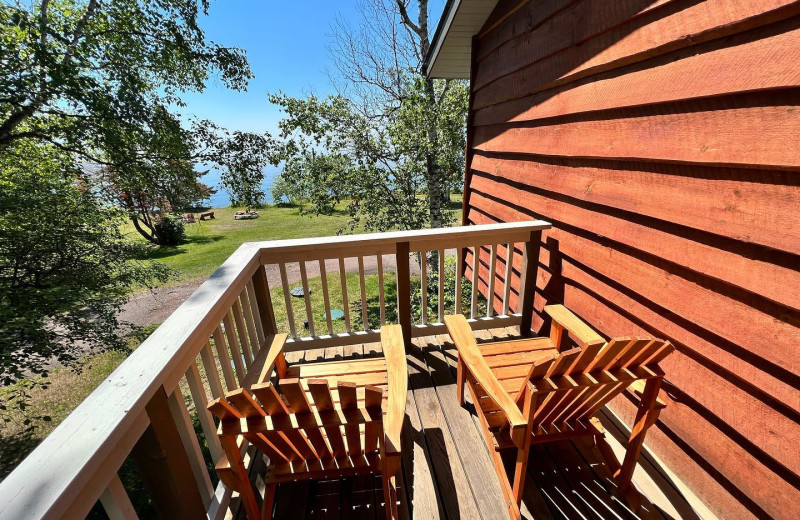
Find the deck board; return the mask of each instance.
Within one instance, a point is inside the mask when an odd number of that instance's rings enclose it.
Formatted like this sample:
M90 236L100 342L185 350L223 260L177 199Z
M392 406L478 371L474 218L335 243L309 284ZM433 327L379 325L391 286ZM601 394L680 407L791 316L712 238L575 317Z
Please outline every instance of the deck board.
M399 488L401 518L437 519L447 518L492 520L506 518L500 487L470 406L461 409L456 400L455 377L456 351L447 335L417 339L408 357L410 382L407 398L407 417L403 433L403 460ZM590 439L545 444L532 447L528 478L521 510L525 519L600 519L629 520L696 519L700 518L680 492L650 460L643 460L634 477L635 486L646 493L641 510L634 515L616 495L611 472ZM312 483L285 483L278 486L274 518L379 519L384 517L383 494L379 477L360 477ZM328 360L343 360L380 356L380 342L287 354L289 364ZM612 449L619 452L625 441L621 428L608 416L601 414ZM480 341L515 336L517 331L507 328L475 333Z

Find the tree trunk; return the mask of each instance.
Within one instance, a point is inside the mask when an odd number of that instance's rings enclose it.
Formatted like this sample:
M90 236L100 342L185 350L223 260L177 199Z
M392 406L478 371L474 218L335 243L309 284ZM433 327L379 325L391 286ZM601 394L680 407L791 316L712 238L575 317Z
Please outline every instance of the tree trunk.
M158 240L151 228L150 232L146 231L142 226L142 222L140 220L135 214L130 217L135 229L139 232L139 234L151 243L158 244ZM144 224L149 228L146 223Z
M430 227L439 228L443 226L442 203L444 196L444 184L435 153L426 153L426 179L428 187L428 196ZM420 55L424 57L428 53L430 46L428 35L428 0L418 0L418 18ZM425 92L432 109L436 108L437 103L433 80L425 77ZM430 149L438 150L438 131L432 119L427 130Z

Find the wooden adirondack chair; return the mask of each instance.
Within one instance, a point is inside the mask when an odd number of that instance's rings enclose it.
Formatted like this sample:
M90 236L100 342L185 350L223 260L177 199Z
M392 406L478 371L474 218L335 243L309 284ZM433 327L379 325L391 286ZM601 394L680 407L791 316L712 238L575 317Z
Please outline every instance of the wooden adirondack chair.
M387 518L397 518L396 475L400 468L400 434L404 420L407 388L407 368L402 330L398 324L381 327L381 341L384 357L332 362L312 363L287 366L283 352L285 335L274 341L266 357L253 363L264 363L256 382L249 388L238 389L209 404L208 408L220 421L218 432L225 454L215 467L225 485L239 491L248 520L271 518L277 484L281 482L326 479L369 474L382 474ZM245 439L270 459L265 478L266 490L260 513L255 490L251 484L242 456ZM269 380L274 369L279 379L277 385Z
M459 401L464 406L464 388L468 388L504 492L510 517L518 518L531 444L591 435L605 446L600 450L613 470L621 493L633 505L637 495L630 487L630 480L648 428L655 422L664 404L657 398L664 374L657 364L675 349L668 341L639 337L615 338L607 342L561 304L544 307L552 319L551 336L545 337L477 344L469 325L462 315L446 316L444 321L459 353L457 379ZM640 402L624 460L620 465L603 439L604 431L596 414L605 404L628 388L638 395ZM517 449L513 480L507 474L501 455L502 450ZM565 350L564 330L571 334L577 346Z

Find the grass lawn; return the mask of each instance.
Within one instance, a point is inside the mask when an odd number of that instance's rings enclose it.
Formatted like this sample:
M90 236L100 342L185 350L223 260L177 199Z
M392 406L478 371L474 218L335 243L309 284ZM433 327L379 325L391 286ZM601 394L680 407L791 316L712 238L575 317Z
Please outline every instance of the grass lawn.
M187 240L179 246L168 246L152 247L148 258L160 261L172 269L177 274L169 283L174 283L211 275L243 242L334 235L348 223L349 217L344 211L331 216L315 216L301 215L299 209L294 207L269 207L258 210L260 217L253 220L234 220L233 216L237 208L214 209L216 219L186 224ZM124 230L137 239L144 240L129 223Z
M243 242L326 236L335 235L349 223L349 217L343 203L334 215L326 216L302 215L298 207L267 207L258 210L260 217L256 219L234 221L233 216L235 211L242 208L214 208L215 220L201 221L186 225L187 240L179 246L153 246L147 258L160 261L172 269L176 276L167 283L176 283L211 275ZM444 206L446 210L458 213L461 207L462 194L451 194L451 201ZM136 240L144 240L135 230L129 222L123 230Z
M364 330L362 312L360 282L358 273L345 274L352 331ZM316 335L328 334L321 280L318 276L308 280L312 311ZM378 329L380 325L380 313L379 280L377 274L365 276L364 282L367 302L367 320L369 329ZM387 271L384 275L384 295L387 323L397 323L396 309L397 293L396 275L394 271ZM455 259L448 259L445 268L445 314L452 314L455 310ZM288 314L285 306L282 288L276 288L271 291L277 327L280 332L289 332ZM344 309L340 275L331 273L327 277L329 289L329 298L331 309ZM430 321L435 321L438 314L438 282L437 273L431 271L428 282L428 316ZM291 301L297 336L307 336L308 332L304 327L304 322L307 318L304 299L291 297ZM411 305L412 319L414 323L421 323L421 298L419 277L411 277ZM471 301L471 283L466 279L462 279L462 293L461 312L468 315ZM335 333L346 332L344 319L331 322ZM479 293L478 304L478 315L486 314L486 301L483 295ZM301 286L300 281L291 287Z

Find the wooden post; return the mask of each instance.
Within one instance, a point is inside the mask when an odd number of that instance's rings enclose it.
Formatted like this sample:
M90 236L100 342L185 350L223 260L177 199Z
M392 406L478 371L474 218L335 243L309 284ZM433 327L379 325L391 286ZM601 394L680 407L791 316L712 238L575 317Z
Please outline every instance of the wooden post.
M270 295L268 283L264 268L264 266L259 266L253 276L253 281L260 317L265 335L273 335L277 333L277 327Z
M401 327L407 351L411 345L411 308L410 277L409 260L410 246L409 242L397 242L396 247L397 302L398 308L398 321ZM426 261L423 257L422 262Z
M521 315L520 334L523 336L530 336L536 287L536 283L538 272L538 267L541 243L542 231L533 231L524 246L522 277L520 289L520 311Z
M168 519L194 519L206 516L206 512L198 486L178 430L170 410L168 397L165 389L161 385L145 408L150 424L132 451L159 518Z

